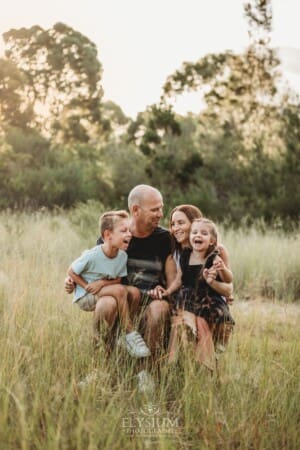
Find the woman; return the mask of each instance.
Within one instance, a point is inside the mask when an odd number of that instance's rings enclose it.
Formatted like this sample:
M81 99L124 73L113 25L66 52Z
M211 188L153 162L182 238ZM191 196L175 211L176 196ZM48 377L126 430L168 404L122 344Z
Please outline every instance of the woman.
M199 208L193 205L185 204L177 206L171 211L169 221L169 227L172 238L172 256L174 260L177 268L179 264L180 255L185 247L190 247L189 237L192 221L203 217L203 215ZM219 244L218 249L220 257L223 261L226 267L229 268L229 258L227 249L221 244ZM224 279L224 281L229 282L233 281L231 276L229 279Z
M172 237L173 251L171 256L168 262L169 266L173 265L174 279L176 271L180 270L180 259L184 249L191 247L189 238L191 229L192 222L196 219L202 218L203 216L200 210L195 205L184 204L175 207L170 214L169 228ZM192 330L193 334L199 337L199 333L204 334L198 341L199 345L203 345L205 341L209 347L209 340L213 341L217 350L225 350L224 344L226 345L234 324L225 322L214 325L210 325L210 330L207 332L207 327L197 331L194 326L195 322L193 314L177 310L175 313L177 317L174 321L170 338L170 359L173 359L176 349L178 335L177 330L179 325L185 324ZM229 261L227 249L222 244L218 244L217 250L219 255L215 260L210 272L211 276L215 277L217 272L220 276L222 281L228 283L232 283L232 274L229 268ZM185 332L182 340L186 340ZM227 301L232 301L230 297Z

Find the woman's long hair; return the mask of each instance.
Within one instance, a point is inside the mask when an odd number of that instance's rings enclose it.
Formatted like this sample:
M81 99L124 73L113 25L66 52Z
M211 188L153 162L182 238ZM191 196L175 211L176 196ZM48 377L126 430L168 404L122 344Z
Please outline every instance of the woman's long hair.
M173 215L176 211L183 212L191 223L196 219L199 219L203 217L201 210L197 207L193 205L187 204L183 204L177 206L173 208L169 216L169 229L171 230L172 217ZM181 254L182 250L182 248L180 244L176 241L175 237L171 234L172 249L172 253L176 252L177 253Z

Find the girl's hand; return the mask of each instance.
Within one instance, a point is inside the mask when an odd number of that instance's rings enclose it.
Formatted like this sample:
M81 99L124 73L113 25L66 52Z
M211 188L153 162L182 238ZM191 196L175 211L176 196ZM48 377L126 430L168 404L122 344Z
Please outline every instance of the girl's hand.
M203 274L203 276L206 282L210 285L216 278L217 273L216 269L212 266L212 267L208 269L204 269Z
M217 255L214 259L213 264L213 268L214 266L215 270L220 271L224 270L225 268L226 267L224 262L221 257Z

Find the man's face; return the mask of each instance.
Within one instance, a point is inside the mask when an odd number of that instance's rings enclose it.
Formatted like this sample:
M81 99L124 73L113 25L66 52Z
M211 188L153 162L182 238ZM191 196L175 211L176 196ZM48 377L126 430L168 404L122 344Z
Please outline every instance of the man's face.
M163 201L161 195L155 192L150 192L146 197L141 204L137 207L137 211L136 220L141 228L143 227L145 231L151 231L155 229L159 224L160 220L163 216Z

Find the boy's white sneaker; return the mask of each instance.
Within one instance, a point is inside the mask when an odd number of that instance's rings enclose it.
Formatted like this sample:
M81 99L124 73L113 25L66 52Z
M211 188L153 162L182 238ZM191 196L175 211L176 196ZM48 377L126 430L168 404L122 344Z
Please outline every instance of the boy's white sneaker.
M151 353L145 342L140 334L136 331L132 331L119 339L119 344L120 344L126 348L126 349L132 357L138 358L142 358L147 357L151 355Z

